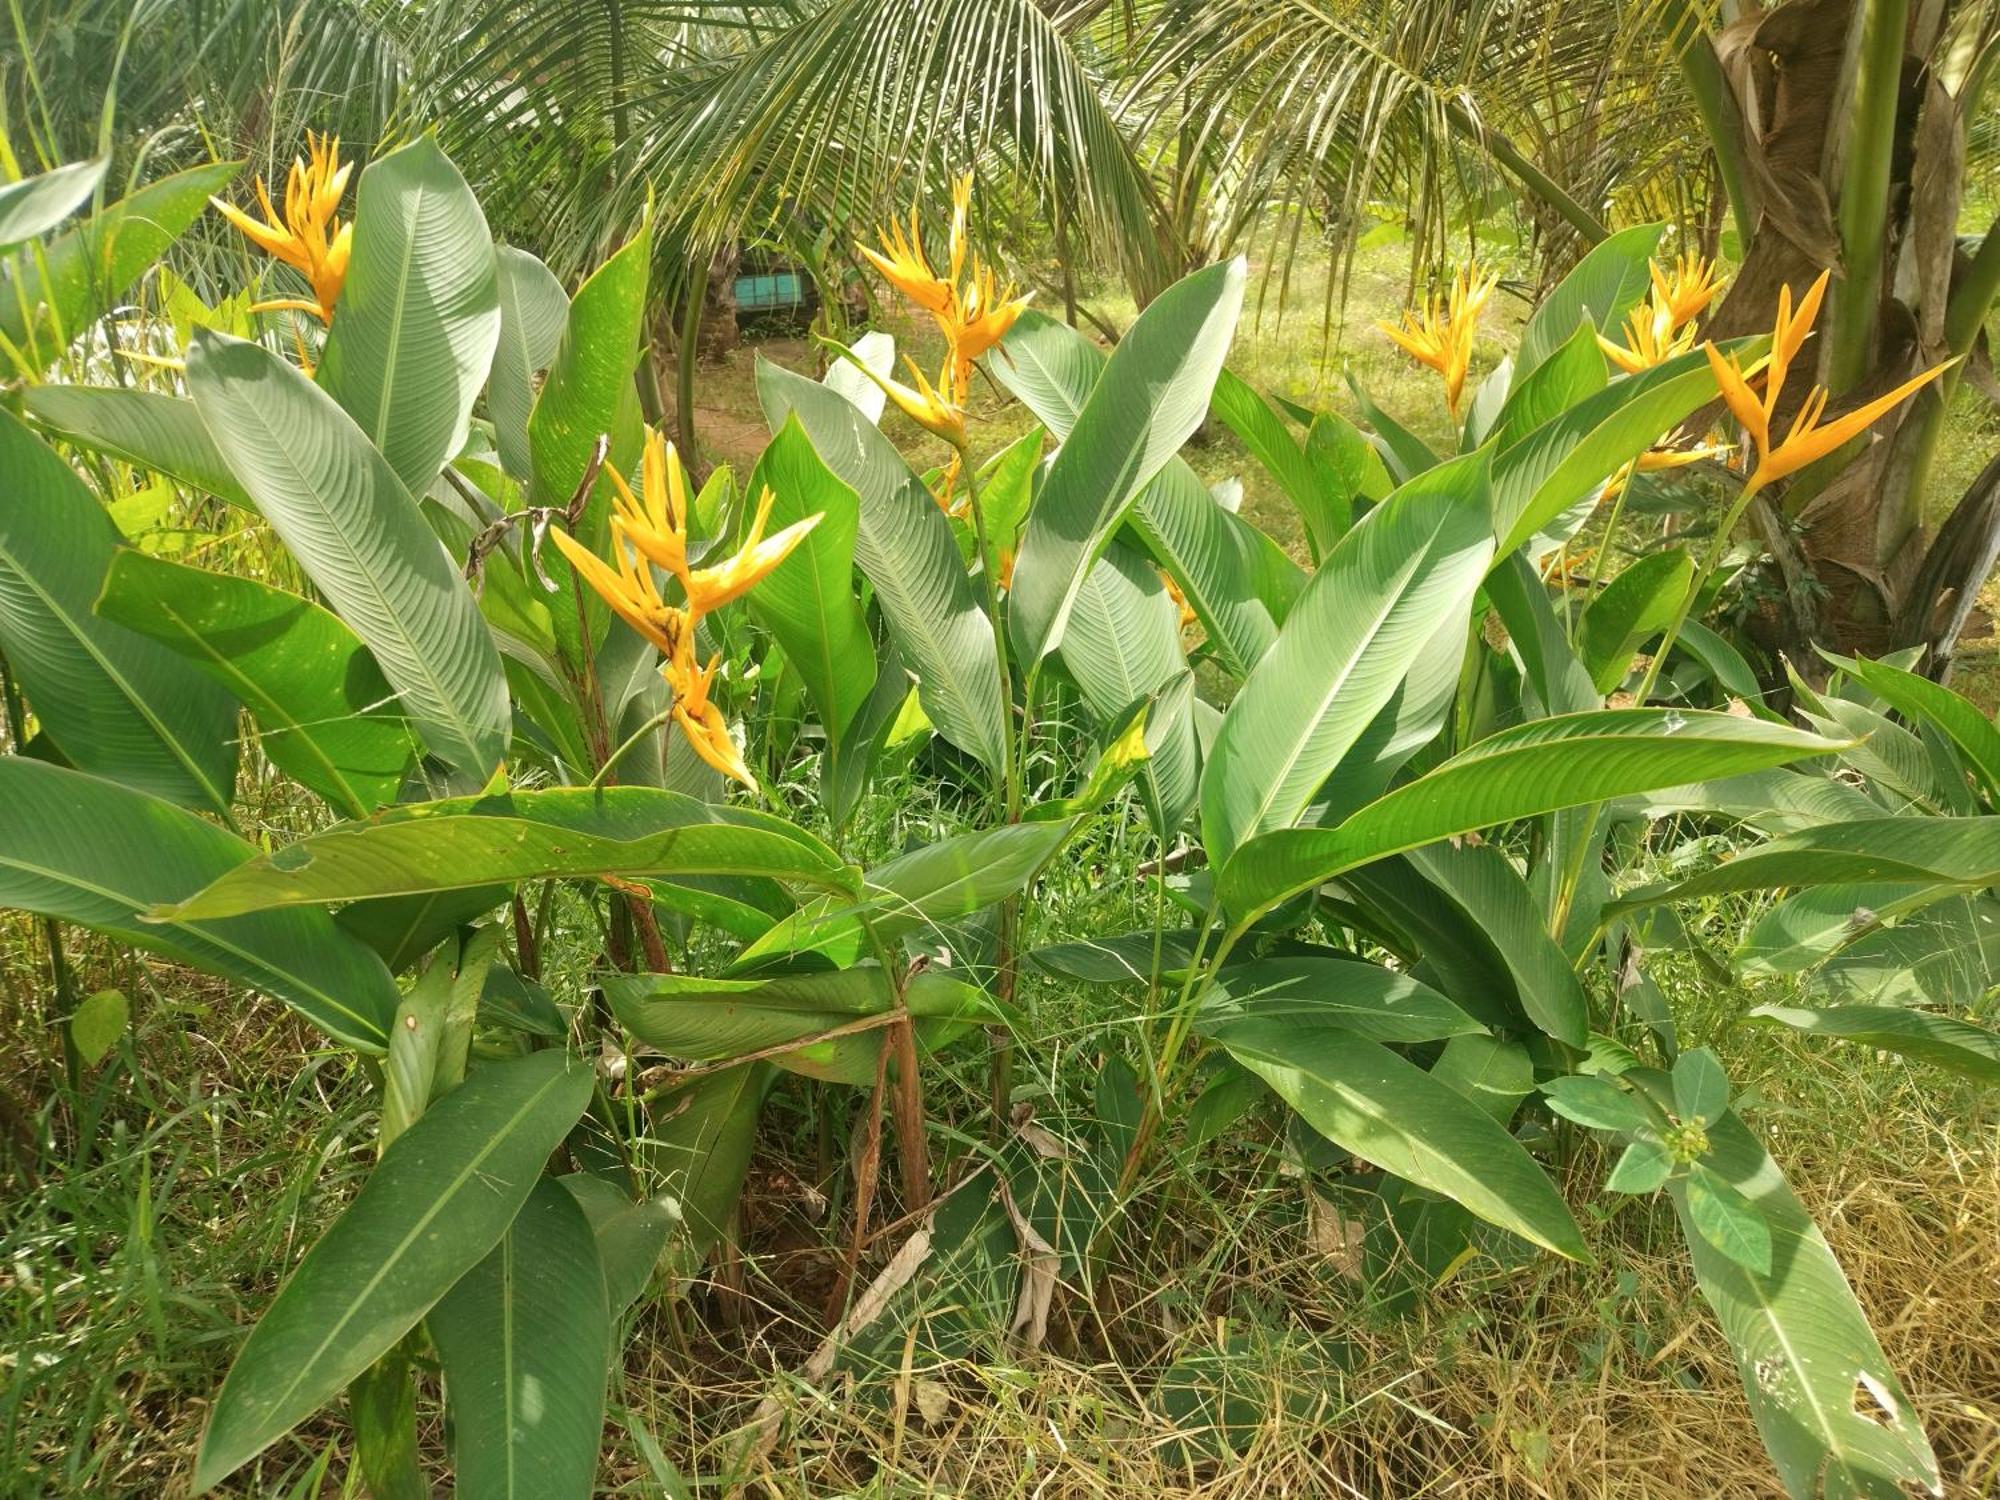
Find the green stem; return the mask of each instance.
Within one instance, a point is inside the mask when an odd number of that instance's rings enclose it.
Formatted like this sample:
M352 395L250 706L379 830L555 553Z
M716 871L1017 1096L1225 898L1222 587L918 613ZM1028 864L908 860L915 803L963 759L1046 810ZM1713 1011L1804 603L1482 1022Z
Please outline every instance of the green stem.
M1876 347L1889 216L1888 211L1908 16L1908 0L1863 0L1857 23L1861 30L1853 87L1845 112L1846 140L1837 211L1844 275L1832 289L1825 383L1835 396L1858 387L1872 371Z
M1745 123L1738 102L1722 69L1698 7L1689 3L1670 37L1684 81L1694 101L1715 159L1741 246L1747 248L1756 229L1760 210L1756 189L1749 176Z

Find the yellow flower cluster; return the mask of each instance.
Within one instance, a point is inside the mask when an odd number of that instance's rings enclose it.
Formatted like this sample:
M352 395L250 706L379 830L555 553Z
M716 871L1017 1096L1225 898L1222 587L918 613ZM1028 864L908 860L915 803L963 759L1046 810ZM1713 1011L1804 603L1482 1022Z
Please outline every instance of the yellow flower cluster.
M1456 423L1479 315L1497 284L1497 275L1483 275L1476 263L1468 263L1457 274L1446 298L1430 297L1422 308L1406 311L1402 327L1379 321L1377 326L1419 363L1437 372L1444 380L1447 406L1452 420Z
M254 304L252 311L295 310L309 313L329 324L347 272L352 242L352 223L342 224L336 214L353 166L339 163L339 138L308 133L309 160L294 160L287 181L282 216L275 208L261 177L255 187L264 217L261 221L217 198L210 202L255 245L301 273L312 288L314 300L282 299Z
M1634 375L1693 349L1696 332L1695 322L1716 294L1717 285L1712 264L1694 253L1681 254L1669 271L1653 261L1649 266L1651 294L1628 314L1623 345L1598 334L1597 342L1607 357L1623 372Z
M756 785L719 707L707 696L720 656L701 666L695 657L695 631L700 617L742 596L776 568L822 517L816 513L767 538L763 535L775 497L764 489L746 540L734 555L712 567L692 568L688 556L689 501L685 475L673 445L648 428L637 496L617 469L606 467L614 488L614 514L610 523L615 568L559 529L553 533L556 544L575 569L623 620L660 649L666 658L662 671L673 695L672 718L703 762L754 789ZM652 571L656 565L678 579L686 600L684 607L666 603L659 592Z
M907 226L895 222L878 234L880 249L857 247L890 284L935 320L947 340L946 358L934 383L905 355L914 386L868 372L898 408L927 430L963 451L967 441L964 405L974 361L999 344L1030 299L1004 284L968 248L967 227L973 178L969 171L955 182L945 273L935 271L924 248L916 210L912 207Z

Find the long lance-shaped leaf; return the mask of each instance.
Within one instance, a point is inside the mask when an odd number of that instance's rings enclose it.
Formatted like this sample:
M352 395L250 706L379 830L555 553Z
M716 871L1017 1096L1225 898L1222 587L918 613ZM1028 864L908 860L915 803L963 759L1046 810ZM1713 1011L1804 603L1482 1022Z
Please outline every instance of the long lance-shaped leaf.
M1217 1035L1249 1019L1303 1028L1328 1027L1381 1043L1412 1044L1483 1032L1481 1024L1433 988L1354 956L1327 954L1268 957L1221 969L1208 987L1192 1025L1198 1034Z
M1280 829L1243 844L1224 868L1218 885L1226 907L1240 917L1259 912L1373 859L1481 828L1667 786L1744 773L1842 749L1842 744L1784 726L1717 713L1632 709L1579 713L1542 720L1494 735L1366 806L1333 828Z
M1440 629L1465 616L1491 557L1486 455L1475 453L1430 470L1393 494L1348 533L1326 558L1290 613L1280 637L1230 705L1203 770L1201 812L1204 841L1212 861L1223 861L1248 838L1295 823L1339 763L1400 688L1419 655Z
M533 472L528 426L536 398L536 379L555 359L568 315L569 300L560 282L539 259L518 247L502 245L496 249L501 325L487 390L487 404L502 465L519 483L529 483Z
M219 1393L196 1460L194 1490L198 1493L220 1482L337 1394L398 1341L500 1241L532 1190L551 1152L579 1117L591 1093L592 1071L558 1048L480 1067L397 1137L350 1206L305 1257L244 1343Z
M1524 330L1513 376L1517 387L1570 339L1586 320L1600 330L1616 330L1630 308L1646 294L1650 282L1648 262L1664 233L1664 224L1633 225L1597 243L1542 302Z
M100 158L63 165L37 175L0 186L0 249L40 236L55 227L91 198L109 165L108 158Z
M1885 662L1843 658L1829 655L1829 659L1913 723L1928 723L1947 736L1963 754L1990 797L2000 797L2000 728L1972 702L1945 686Z
M1951 1017L1895 1006L1847 1005L1818 1009L1765 1005L1750 1011L1751 1017L1778 1022L1809 1034L1832 1037L1930 1062L1989 1086L2000 1085L2000 1034Z
M1574 1259L1588 1259L1579 1230L1550 1178L1518 1142L1484 1110L1382 1044L1332 1028L1303 1027L1292 1020L1253 1019L1218 1027L1213 1036L1239 1063L1259 1075L1321 1135L1397 1176L1448 1196L1476 1214L1535 1243Z
M572 1191L552 1178L538 1181L497 1246L454 1285L430 1312L425 1325L438 1349L452 1418L453 1454L458 1493L493 1500L586 1500L593 1490L603 1438L603 1413L611 1328L605 1276L593 1227Z
M98 615L163 642L241 700L256 721L260 745L268 759L349 816L364 816L393 799L418 747L406 721L393 711L393 693L361 642L337 617L304 599L245 577L208 572L127 549L115 555L96 606Z
M196 218L242 167L240 162L222 162L195 167L155 181L103 209L50 242L37 257L21 257L19 281L0 279L0 333L15 346L31 350L41 364L51 363L62 352L53 339L73 340L85 326L110 309L125 291Z
M919 701L941 735L997 771L1007 756L1006 695L999 675L991 622L977 601L946 517L891 442L844 395L762 359L756 372L760 401L774 431L795 415L824 464L859 497L854 557L873 588L905 663L917 676Z
M1727 892L1878 882L1978 889L2000 884L2000 817L1956 818L1905 816L1871 818L1818 826L1766 843L1686 880L1637 892L1617 904L1623 909Z
M1059 645L1079 587L1139 493L1202 422L1241 307L1246 264L1239 258L1187 276L1148 306L1117 346L1058 453L1028 518L1009 591L1008 626L1024 661L1031 666Z
M505 755L512 720L506 682L496 650L468 585L445 554L401 480L348 415L301 372L255 344L202 334L188 353L188 382L204 421L240 482L332 607L370 650L430 749L463 772L483 782Z
M191 399L159 393L116 388L48 384L31 388L23 395L27 410L37 421L69 441L145 469L249 510L253 507L249 497L229 469Z
M25 757L0 757L0 904L89 927L129 944L243 983L285 1003L333 1037L370 1052L383 1051L398 998L396 988L378 955L314 910L214 920L151 921L140 916L158 904L179 901L256 856L256 847L194 814L136 791Z
M1324 555L1348 528L1353 490L1337 483L1331 465L1317 462L1254 388L1226 368L1217 378L1214 396L1215 415L1230 428L1271 475L1299 515L1314 556ZM1364 453L1372 453L1358 433L1353 434ZM1321 431L1338 432L1340 428L1326 427Z
M536 878L640 877L672 874L765 876L840 890L854 887L853 871L811 834L776 816L713 805L682 794L653 788L624 787L603 789L565 788L405 805L367 822L338 826L247 864L160 916L177 919L464 888Z
M351 415L413 495L423 495L464 440L471 409L492 364L501 319L493 243L476 197L433 138L427 135L372 162L359 175L350 265L317 376L321 385Z
M1217 653L1235 677L1245 677L1270 646L1305 577L1272 539L1222 507L1185 461L1175 455L1140 494L1127 517L1127 526L1182 590L1199 617ZM1023 314L985 368L1035 415L1059 441L1068 438L1104 366L1107 356L1075 330L1031 310Z
M1830 1248L1767 1152L1733 1112L1708 1126L1710 1150L1702 1162L1750 1201L1770 1232L1772 1264L1768 1276L1747 1269L1713 1247L1693 1224L1683 1186L1669 1183L1701 1290L1715 1313L1734 1355L1753 1416L1790 1496L1892 1500L1913 1493L1942 1495L1937 1463L1909 1402Z
M122 539L103 508L67 464L11 414L0 413L0 473L6 474L6 496L0 507L0 652L51 742L76 767L178 802L228 812L234 780L236 705L230 696L161 644L93 615L91 607Z

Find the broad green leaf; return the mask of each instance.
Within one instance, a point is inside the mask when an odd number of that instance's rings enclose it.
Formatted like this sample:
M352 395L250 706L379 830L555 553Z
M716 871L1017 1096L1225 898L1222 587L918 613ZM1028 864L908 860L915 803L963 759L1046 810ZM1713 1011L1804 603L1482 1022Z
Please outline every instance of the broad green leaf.
M1497 448L1504 449L1605 387L1610 377L1605 356L1596 341L1596 326L1583 322L1540 366L1518 374L1490 435Z
M1482 1031L1480 1024L1438 992L1408 977L1355 956L1273 956L1223 968L1207 987L1192 1027L1201 1035L1222 1035L1239 1023L1252 1020L1285 1025L1302 1031L1324 1026L1382 1043L1423 1043Z
M1697 1163L1691 1169L1680 1191L1688 1222L1711 1247L1752 1275L1768 1277L1772 1268L1771 1232L1753 1204L1726 1181Z
M1269 647L1304 578L1299 569L1270 538L1220 505L1186 462L1173 456L1135 501L1126 523L1156 561L1169 572L1199 616L1215 650L1235 677L1244 678ZM985 363L989 373L1032 411L1058 441L1067 440L1104 366L1106 355L1075 330L1030 309L1019 318L996 356Z
M1333 484L1330 466L1315 464L1281 419L1252 387L1226 368L1216 378L1213 406L1215 416L1231 429L1270 474L1299 515L1315 557L1331 548L1348 527L1350 492Z
M1969 700L1940 684L1886 662L1841 658L1829 654L1829 659L1913 723L1930 725L1952 740L1990 797L2000 797L2000 728Z
M1769 1275L1748 1270L1712 1246L1694 1224L1687 1188L1669 1183L1699 1283L1729 1342L1758 1428L1791 1496L1836 1495L1894 1500L1915 1490L1931 1495L1942 1492L1937 1463L1914 1412L1826 1242L1766 1151L1733 1113L1708 1130L1712 1149L1702 1164L1751 1202L1766 1226L1772 1256Z
M1740 853L1719 866L1670 885L1649 888L1618 902L1618 910L1728 892L1878 882L1982 889L2000 883L2000 818L1953 818L1912 816L1872 818L1815 826Z
M1683 812L1716 817L1770 834L1788 833L1830 822L1879 817L1881 809L1857 788L1824 774L1771 769L1661 789L1630 799L1626 805L1637 816L1655 820Z
M1351 369L1346 372L1346 381L1363 419L1375 436L1377 448L1398 485L1410 482L1437 464L1440 459L1424 441L1406 428L1378 406Z
M1711 1050L1705 1047L1686 1050L1675 1059L1671 1074L1676 1115L1683 1121L1699 1121L1708 1125L1720 1118L1728 1107L1730 1096L1729 1084L1719 1060Z
M228 814L236 763L234 700L180 657L156 642L94 615L91 608L122 539L101 505L67 464L11 414L0 413L0 473L7 475L5 503L0 503L0 653L44 731L70 765L158 796Z
M614 1323L648 1286L669 1237L679 1219L678 1209L669 1198L632 1199L623 1189L603 1177L577 1171L556 1179L569 1191L585 1214L595 1237L597 1257L601 1265L607 1306Z
M1593 1129L1626 1133L1648 1130L1653 1126L1653 1117L1637 1097L1607 1078L1594 1075L1574 1075L1555 1078L1542 1087L1549 1106L1556 1114Z
M1148 983L1157 968L1163 975L1185 971L1193 961L1200 934L1190 928L1156 933L1150 930L1082 939L1040 947L1027 954L1028 960L1045 973L1090 984Z
M198 166L155 181L103 209L47 244L38 256L18 256L0 271L0 335L28 353L37 369L46 368L87 325L112 308L127 289L198 217L212 195L220 192L241 169L238 161Z
M492 365L501 322L493 243L477 198L429 134L371 161L359 174L350 264L317 374L318 382L353 418L411 494L421 498L465 440L471 409Z
M1685 549L1677 548L1647 554L1620 570L1605 588L1590 601L1578 623L1577 651L1599 695L1610 695L1624 679L1639 648L1671 623L1694 580L1694 561Z
M276 913L215 921L153 920L140 914L192 894L256 855L255 847L192 813L124 787L21 756L0 757L0 904L87 926L126 943L241 982L284 1002L335 1038L371 1052L382 1051L399 997L379 957L341 931L320 911Z
M193 402L183 397L122 388L48 384L32 387L23 394L27 410L37 421L69 441L164 476L190 488L246 509L254 508L249 497L229 469Z
M1838 750L1838 743L1779 725L1713 713L1629 709L1562 715L1501 732L1362 808L1332 829L1280 829L1243 845L1224 868L1218 885L1228 910L1248 916L1370 860L1478 829L1670 785L1736 774Z
M1598 330L1616 330L1631 307L1647 294L1650 282L1648 263L1665 231L1665 225L1656 223L1630 226L1597 243L1541 303L1524 331L1516 361L1516 388L1542 364L1567 343L1586 320Z
M1450 1037L1428 1071L1434 1079L1446 1083L1481 1108L1504 1127L1509 1124L1525 1098L1534 1092L1535 1064L1527 1042L1511 1038L1498 1038L1482 1030Z
M871 330L858 336L848 351L854 359L833 359L822 378L822 384L842 395L859 409L871 423L879 423L886 405L886 391L865 374L864 369L886 379L895 373L895 344L893 334Z
M1588 1002L1569 959L1548 932L1532 892L1506 856L1489 845L1439 843L1409 852L1409 863L1488 940L1512 981L1523 1012L1547 1034L1576 1048L1585 1046L1589 1029Z
M205 571L123 549L115 555L96 606L99 616L159 640L190 661L248 707L256 723L259 743L268 759L349 816L363 816L393 800L418 747L406 721L394 711L394 695L360 640L336 617L306 600L246 577Z
M37 175L0 186L0 248L10 247L45 234L90 200L104 176L109 159L98 158L59 166Z
M1203 421L1241 306L1246 268L1241 258L1198 271L1175 284L1148 305L1118 343L1055 458L1028 517L1009 593L1008 628L1028 670L1061 643L1077 590L1137 496Z
M1923 886L1886 883L1810 887L1776 903L1760 917L1733 957L1742 971L1749 973L1798 973L1810 969L1860 935L1875 929L1884 918L1895 915L1913 903L1923 904L1936 899L1935 892Z
M854 554L875 595L906 665L916 675L919 700L938 732L997 773L1008 753L1007 702L997 663L992 623L978 604L946 516L894 446L855 405L827 387L760 358L757 371L758 392L767 420L775 431L795 415L825 466L859 497Z
M183 918L468 888L539 878L640 877L663 874L753 874L841 889L850 884L849 867L809 833L776 816L701 802L682 794L649 787L561 788L399 806L365 823L344 824L292 844L232 872L164 916Z
M70 1038L78 1056L86 1067L97 1067L118 1043L129 1023L129 1007L125 994L116 988L95 991L82 1000L67 1021Z
M471 925L507 901L510 889L501 885L482 885L413 895L354 901L341 909L335 917L336 925L377 951L393 974L406 970L462 926Z
M452 1449L458 1494L501 1500L586 1500L593 1492L601 1445L611 1330L606 1284L591 1223L573 1194L552 1178L538 1180L498 1244L450 1288L424 1321L439 1354L452 1421Z
M1214 1038L1241 1064L1259 1075L1321 1135L1390 1173L1450 1198L1479 1216L1564 1256L1589 1258L1573 1218L1545 1172L1507 1131L1474 1103L1377 1042L1329 1028L1302 1028L1294 1023L1253 1018L1218 1029Z
M877 670L873 645L855 589L854 555L859 516L858 496L825 466L794 415L788 418L753 468L745 493L748 506L756 508L767 490L773 498L771 532L816 514L821 518L787 558L746 597L753 617L774 635L792 667L800 673L827 737L832 759L837 763L846 749L846 731L872 690Z
M538 258L516 246L496 246L497 284L501 321L487 388L487 406L502 467L524 486L532 480L534 467L527 429L537 394L537 378L555 360L568 316L569 300L560 282Z
M1638 1195L1645 1195L1655 1191L1667 1181L1674 1166L1673 1157L1659 1141L1640 1139L1626 1146L1604 1183L1607 1191Z
M1723 691L1740 699L1762 717L1777 717L1763 701L1764 689L1752 667L1735 645L1700 621L1689 619L1683 622L1675 644L1677 650L1693 658L1705 669Z
M237 478L332 608L368 648L431 751L473 779L484 782L505 755L511 720L506 681L490 635L467 583L434 537L406 487L349 416L301 372L255 344L203 334L188 352L188 382L202 416Z
M1395 486L1378 451L1361 430L1337 412L1315 412L1305 435L1305 452L1315 471L1340 499L1340 512L1346 519L1340 530L1350 524L1356 500L1374 504L1387 496Z
M731 1228L749 1164L762 1103L776 1073L768 1064L750 1063L683 1082L650 1099L652 1122L649 1138L638 1147L665 1195L679 1205L680 1225L670 1249L673 1265L683 1273L693 1273Z
M530 498L539 505L567 507L588 473L600 439L607 439L606 463L634 479L643 440L643 425L633 376L643 336L652 243L650 228L642 228L588 277L569 304L566 323L527 425L532 471ZM597 595L579 582L567 563L550 549L542 561L556 592L544 594L531 568L526 576L539 601L546 605L562 655L579 671L616 625ZM599 472L573 535L601 556L609 556L610 479ZM586 653L578 631L578 588L592 649Z
M763 979L736 980L687 975L607 975L602 986L621 1025L646 1045L667 1056L710 1063L803 1041L893 1008L895 997L887 975L873 962L828 972L806 972ZM917 1029L933 1045L951 1028L1002 1017L980 990L933 966L909 977L904 1002L917 1021L945 1023ZM777 1067L802 1075L856 1086L871 1082L885 1030L874 1028L810 1042L771 1058Z
M223 1480L325 1403L392 1346L499 1242L531 1193L550 1154L577 1120L590 1096L592 1071L557 1048L482 1066L398 1137L342 1216L311 1248L242 1346L218 1395L197 1456L193 1488L198 1494Z
M1473 455L1438 467L1393 494L1352 529L1325 559L1290 612L1281 635L1232 702L1204 766L1201 793L1202 834L1212 862L1221 863L1249 838L1293 825L1379 712L1392 701L1421 652L1441 628L1465 617L1491 556L1485 455Z
M1950 894L1890 927L1879 928L1846 946L1813 974L1810 983L1815 991L1839 1002L1933 1006L1960 1011L1977 1007L2000 983L2000 903L1985 893L1966 895Z
M1109 723L1134 704L1187 675L1187 663L1180 637L1179 612L1152 566L1129 544L1115 539L1091 569L1076 596L1060 658L1099 721ZM1170 838L1193 808L1198 790L1198 751L1191 708L1183 701L1169 704L1158 722L1147 725L1151 754L1138 773L1157 832Z
M853 964L867 949L869 927L884 942L960 919L1017 893L1051 859L1076 826L1076 817L1006 825L949 838L902 854L867 871L858 898L824 897L774 927L736 957L736 968L807 952L825 953L839 965Z
M1902 1007L1849 1004L1819 1010L1765 1004L1750 1011L1751 1017L1777 1022L1814 1035L1828 1036L1930 1062L1988 1085L2000 1085L2000 1034L1954 1018Z

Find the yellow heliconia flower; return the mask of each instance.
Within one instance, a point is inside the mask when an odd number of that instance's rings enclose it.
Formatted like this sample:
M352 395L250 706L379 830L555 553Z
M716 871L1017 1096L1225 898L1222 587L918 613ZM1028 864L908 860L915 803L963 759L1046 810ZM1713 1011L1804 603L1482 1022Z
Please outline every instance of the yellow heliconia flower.
M888 282L921 308L935 316L943 316L955 296L954 279L938 276L931 266L923 247L916 209L912 206L907 234L901 224L895 222L877 233L882 247L880 252L865 245L857 246L861 254L870 261Z
M1637 374L1688 351L1693 347L1695 330L1691 325L1677 328L1670 307L1656 298L1632 309L1628 315L1623 345L1616 343L1601 334L1597 335L1598 346L1616 366L1627 374Z
M264 217L261 222L217 197L210 202L253 243L302 274L311 286L316 300L282 299L253 305L252 311L287 309L309 312L328 323L344 283L351 251L352 223L343 224L335 217L353 165L339 163L339 138L308 133L309 160L294 160L288 176L282 218L274 207L261 177L255 186Z
M1726 444L1700 445L1690 448L1654 448L1640 455L1636 462L1637 472L1658 472L1687 466L1707 459L1729 460L1736 451L1734 445Z
M925 429L962 450L968 442L964 408L958 398L952 368L948 366L941 372L937 385L933 386L909 357L905 355L905 363L915 384L914 388L862 368L898 408Z
M1017 296L1011 283L1002 288L990 269L980 265L975 257L972 275L951 315L951 323L946 332L952 348L954 374L961 390L969 381L973 362L1000 343L1031 299L1027 296Z
M623 536L614 534L613 546L618 566L612 567L565 532L557 528L551 533L560 551L578 573L626 623L671 658L693 635L693 621L686 610L665 603L658 591L646 562Z
M1183 631L1199 624L1199 616L1181 589L1170 575L1161 569L1160 577L1169 598L1178 609L1178 627Z
M1829 394L1823 387L1812 390L1782 442L1772 443L1771 423L1790 366L1809 335L1830 276L1824 270L1794 311L1789 286L1781 288L1770 353L1763 366L1764 392L1760 398L1748 382L1757 371L1745 372L1733 356L1725 356L1711 341L1702 345L1724 401L1754 442L1758 458L1746 487L1753 492L1833 452L1944 371L1946 364L1932 367L1877 398L1821 426Z
M1401 328L1383 321L1376 325L1419 363L1438 372L1445 382L1447 407L1454 422L1458 419L1459 404L1467 375L1477 319L1497 283L1497 275L1482 275L1476 263L1469 263L1456 274L1447 298L1429 297L1422 308L1406 311Z
M720 656L712 657L705 669L695 663L691 633L680 650L670 656L662 671L675 698L671 716L696 754L711 767L755 790L758 784L741 755L720 708L708 699L708 688L717 670Z
M1675 330L1690 323L1706 309L1718 290L1713 264L1695 252L1685 252L1677 258L1671 270L1663 270L1657 261L1648 263L1655 305L1667 313Z

